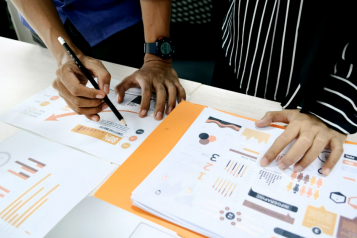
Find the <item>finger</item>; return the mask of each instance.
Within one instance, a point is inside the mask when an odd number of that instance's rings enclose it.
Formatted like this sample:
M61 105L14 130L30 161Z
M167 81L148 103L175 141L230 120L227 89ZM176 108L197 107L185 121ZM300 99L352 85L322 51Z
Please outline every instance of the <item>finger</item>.
M268 166L277 156L287 145L297 137L299 132L300 128L299 126L288 126L286 130L277 138L273 144L265 154L261 160L260 163L262 167Z
M330 144L331 149L331 153L326 162L323 166L321 171L323 175L328 176L342 155L344 150L343 147L343 141L335 137L331 139Z
M139 117L146 117L148 111L150 107L150 104L152 96L152 87L146 82L142 82L140 86L142 90L142 97L139 114Z
M163 113L165 109L166 99L167 95L165 87L162 83L158 83L153 85L156 93L156 105L155 109L154 118L157 120L161 120L163 117Z
M280 160L278 164L279 168L283 170L293 164L301 158L309 149L312 145L315 137L316 136L316 132L312 131L308 131L301 133L299 137L295 143L290 149L286 155Z
M90 58L88 59L90 60L85 60L84 63L86 67L91 73L93 75L96 77L97 77L98 81L99 88L105 92L107 94L109 94L110 88L111 75L110 74L105 67L102 62L96 59Z
M186 94L185 90L179 82L180 81L178 81L173 84L175 85L177 92L178 100L179 104L181 101L185 101L186 99Z
M315 137L314 139L311 147L303 157L303 158L298 161L294 166L294 170L297 172L301 172L313 162L325 148L327 145L330 139L327 133L319 132Z
M173 83L169 82L171 81L167 81L166 80L165 85L167 89L168 95L168 100L167 104L166 113L167 115L172 111L176 104L176 95L177 93L176 88Z
M282 110L284 111L275 111L267 112L264 117L260 120L255 122L255 125L258 127L264 127L269 125L273 122L278 122L289 123L290 119L291 111L287 110Z
M64 99L68 106L79 115L81 115L83 114L77 111L77 107L75 106L69 101L65 99ZM100 120L100 116L97 114L94 114L90 115L84 115L89 119L97 122L98 121Z
M95 98L99 99L103 99L106 95L104 91L86 87L85 85L81 84L76 75L71 69L63 69L67 71L61 75L60 79L61 81L68 90L74 96L78 96L95 99Z
M65 99L66 102L69 107L78 114L80 115L84 115L89 119L97 121L99 121L100 117L97 114L107 108L108 108L108 105L104 103L96 107L87 108L79 107L75 106L73 103L68 100ZM92 117L96 115L99 117L92 118ZM96 120L97 119L99 120Z
M103 99L90 99L86 98L78 97L73 96L67 89L60 81L56 79L53 83L53 87L58 91L59 91L60 96L71 102L71 104L72 104L77 107L96 107L102 104L103 103Z
M133 76L128 76L115 87L115 92L117 95L117 102L120 103L122 102L125 96L125 92L130 88L137 86L138 85L133 82Z

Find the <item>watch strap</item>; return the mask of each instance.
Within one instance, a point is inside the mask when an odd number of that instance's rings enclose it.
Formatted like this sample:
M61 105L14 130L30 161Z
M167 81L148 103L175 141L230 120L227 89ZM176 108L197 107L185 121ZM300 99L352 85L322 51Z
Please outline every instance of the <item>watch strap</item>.
M157 43L155 42L153 43L144 43L144 53L148 53L158 55L157 47Z

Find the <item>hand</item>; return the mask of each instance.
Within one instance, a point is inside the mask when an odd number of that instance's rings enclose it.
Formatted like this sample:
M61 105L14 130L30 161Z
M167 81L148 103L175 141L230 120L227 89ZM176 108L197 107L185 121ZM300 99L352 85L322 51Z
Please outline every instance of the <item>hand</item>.
M89 119L96 121L100 121L100 116L96 114L108 107L104 102L103 98L109 93L110 83L111 76L104 66L101 61L84 55L77 55L77 56L83 64L93 76L98 78L98 83L100 90L86 87L88 80L66 51L67 56L64 56L59 62L59 66L56 72L57 77L53 83L53 87L58 91L60 96L64 99L70 108L80 115L83 114Z
M167 115L172 111L176 104L176 97L178 97L178 103L186 99L186 93L179 81L177 73L172 67L171 61L165 61L160 59L155 56L151 56L147 54L145 57L145 62L142 67L131 75L125 78L121 83L116 86L115 90L117 94L117 100L120 104L123 100L125 95L125 91L133 87L141 87L142 91L142 98L139 115L141 117L145 117L149 109L153 90L156 92L156 106L154 116L155 120L161 120L163 117L163 113L165 109L166 98L168 97L166 112Z
M327 176L338 161L343 152L343 144L348 136L327 127L320 119L312 115L301 113L297 110L284 110L279 112L269 112L259 121L255 123L257 127L264 127L273 122L281 122L289 124L286 129L275 141L269 150L265 154L260 162L262 166L266 166L270 164L285 147L296 138L298 139L286 155L278 162L279 169L284 169L298 161L294 166L295 172L300 172L312 163L326 147L331 149L331 154L322 168L323 175Z

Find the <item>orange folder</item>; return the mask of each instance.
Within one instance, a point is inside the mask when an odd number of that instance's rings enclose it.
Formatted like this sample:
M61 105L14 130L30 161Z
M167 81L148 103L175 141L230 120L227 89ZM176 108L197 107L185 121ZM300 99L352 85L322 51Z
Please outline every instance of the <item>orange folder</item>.
M206 106L194 104L184 101L179 104L162 122L141 145L113 174L99 189L95 194L96 197L121 208L158 224L176 232L180 236L194 238L203 236L177 225L155 216L132 205L131 194L136 188L156 167L168 154L174 147ZM257 121L253 119L229 113L228 114L254 121ZM271 125L275 127L284 128L276 125Z

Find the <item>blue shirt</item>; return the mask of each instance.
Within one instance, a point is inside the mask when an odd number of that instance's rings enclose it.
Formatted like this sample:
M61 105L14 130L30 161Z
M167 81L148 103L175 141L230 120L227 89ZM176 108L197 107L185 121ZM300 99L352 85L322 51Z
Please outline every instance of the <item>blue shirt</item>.
M142 19L141 13L140 0L53 0L63 24L67 18L68 18L92 47L114 34L137 23ZM32 31L33 30L23 17L19 14L21 22Z

